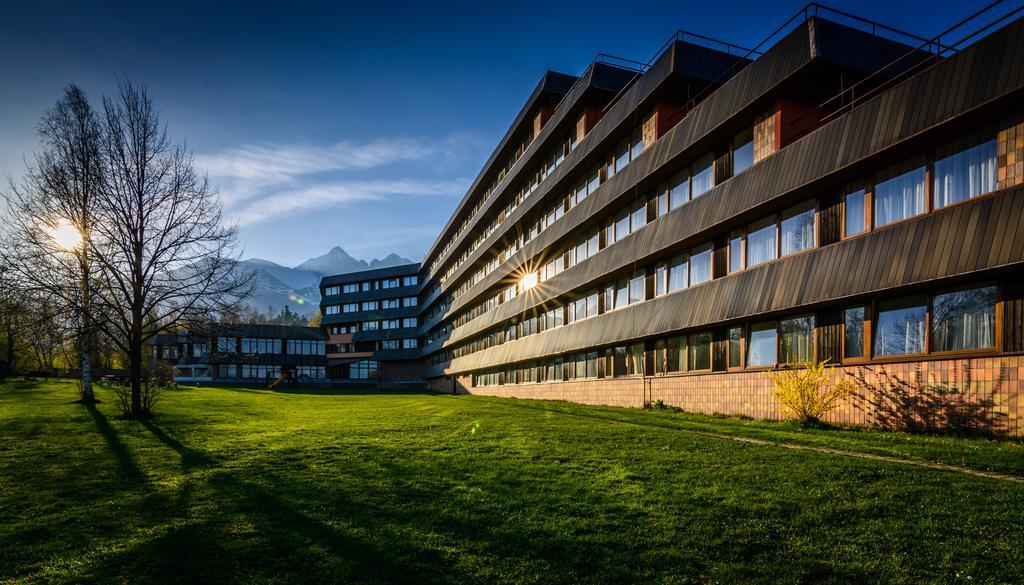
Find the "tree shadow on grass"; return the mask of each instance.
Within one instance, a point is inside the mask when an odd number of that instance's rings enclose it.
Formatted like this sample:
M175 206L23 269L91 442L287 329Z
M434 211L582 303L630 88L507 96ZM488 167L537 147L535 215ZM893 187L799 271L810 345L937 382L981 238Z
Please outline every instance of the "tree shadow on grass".
M205 478L205 485L212 491L202 517L195 521L169 522L157 527L152 537L137 538L129 548L116 548L93 563L82 577L83 582L124 579L129 576L135 583L225 583L282 580L286 582L356 582L379 583L402 582L431 583L467 580L436 550L430 550L415 542L395 542L380 538L381 527L362 524L359 519L339 515L336 527L300 509L293 501L307 506L310 501L298 497L297 492L307 495L306 488L300 483L265 474L260 479L270 487L237 478L232 472L217 471ZM360 504L351 502L353 509Z
M85 407L93 419L98 430L114 457L119 477L133 484L143 484L148 482L148 478L138 464L128 448L120 439L117 432L110 423L105 415L100 412L94 404L86 404Z
M138 423L148 430L162 443L178 453L181 459L182 468L184 472L188 472L194 468L201 467L208 467L213 465L217 462L215 458L206 453L187 446L171 436L158 426L149 420L143 420Z

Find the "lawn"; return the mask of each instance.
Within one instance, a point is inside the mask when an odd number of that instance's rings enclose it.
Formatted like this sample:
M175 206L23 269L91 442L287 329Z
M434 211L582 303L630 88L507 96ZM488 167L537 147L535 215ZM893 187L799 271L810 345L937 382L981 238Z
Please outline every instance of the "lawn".
M490 582L852 582L1024 582L1024 483L842 455L739 442L710 434L748 437L907 458L1024 475L1024 446L1018 443L847 430L805 430L794 425L534 401L443 395L193 388L169 392L151 423L120 420L111 396L101 388L95 409L73 404L75 389L70 383L0 383L0 582Z

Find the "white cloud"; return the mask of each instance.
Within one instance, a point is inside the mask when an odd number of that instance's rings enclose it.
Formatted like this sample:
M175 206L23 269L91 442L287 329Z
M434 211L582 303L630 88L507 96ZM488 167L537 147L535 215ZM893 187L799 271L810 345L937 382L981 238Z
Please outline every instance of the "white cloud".
M398 137L360 143L346 140L323 146L304 144L280 144L268 143L245 145L229 149L216 154L198 156L196 160L198 168L205 168L211 176L246 181L281 183L300 176L329 172L365 170L405 161L418 160L437 154L443 149L449 149L444 140L435 145L422 139Z
M471 134L458 134L436 139L397 137L383 138L362 142L344 140L325 145L268 142L238 146L215 153L196 156L197 168L207 170L213 184L218 187L227 215L233 216L243 225L265 221L274 215L291 214L361 201L379 200L392 196L461 196L469 184L464 179L442 180L437 178L439 170L453 168L477 151L477 141Z
M276 191L236 209L229 209L227 213L243 226L255 224L315 210L319 212L324 210L361 202L388 201L405 198L426 197L460 197L469 185L468 179L438 180L412 179L401 179L395 180L380 179L363 181L338 181Z

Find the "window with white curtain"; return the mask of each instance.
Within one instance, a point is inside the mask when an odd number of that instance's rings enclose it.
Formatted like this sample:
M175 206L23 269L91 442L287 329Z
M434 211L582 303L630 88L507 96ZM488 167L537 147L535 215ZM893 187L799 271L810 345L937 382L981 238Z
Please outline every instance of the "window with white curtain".
M879 303L874 338L874 355L879 356L917 354L925 352L926 304L924 298L914 297Z
M691 197L696 198L712 188L714 185L714 157L713 153L709 153L696 161L693 165L693 171L691 181Z
M747 365L755 367L760 366L770 366L775 364L777 355L777 327L775 322L770 322L752 325L749 332L747 350Z
M844 197L845 207L844 235L850 236L862 233L867 230L866 203L866 191L862 188L847 192Z
M812 362L814 355L814 328L815 322L813 314L790 319L786 319L779 322L779 351L780 363L791 363Z
M997 169L996 160L996 139L990 139L950 155L935 159L934 165L933 204L935 208L939 208L988 193L995 190ZM948 147L939 151L940 157L944 150L952 150Z
M937 295L933 298L932 309L932 351L950 351L995 348L995 309L997 297L996 287L990 286L964 290Z
M814 247L815 243L815 204L813 200L790 208L783 212L781 224L781 252L783 256Z
M752 224L748 227L746 253L747 259L746 266L751 267L775 259L777 255L777 245L776 241L777 229L775 218L770 217Z
M694 249L690 255L690 285L696 285L711 280L712 276L712 245L708 244L702 249Z
M926 172L923 157L888 169L880 174L874 190L874 227L881 227L925 212L925 180Z

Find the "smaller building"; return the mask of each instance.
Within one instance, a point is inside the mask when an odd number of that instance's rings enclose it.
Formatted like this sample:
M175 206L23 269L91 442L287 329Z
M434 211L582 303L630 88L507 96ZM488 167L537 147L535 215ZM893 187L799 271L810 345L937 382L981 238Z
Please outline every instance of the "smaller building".
M155 336L150 342L152 359L167 361L174 365L176 372L175 380L180 383L203 382L238 383L298 383L307 384L326 383L326 333L321 328L277 325L238 325L214 324L202 332L190 331Z
M416 263L323 277L321 283L321 324L328 336L327 355L327 377L333 381L376 381L380 387L395 387L418 386L423 383L419 361L418 336L419 319L420 265Z

